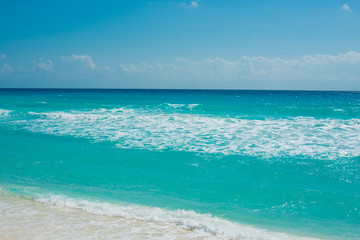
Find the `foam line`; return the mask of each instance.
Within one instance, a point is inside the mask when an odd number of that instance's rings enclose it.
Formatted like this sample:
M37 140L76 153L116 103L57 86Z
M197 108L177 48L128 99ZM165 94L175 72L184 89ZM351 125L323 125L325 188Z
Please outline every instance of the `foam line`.
M0 109L0 117L6 117L10 115L8 114L12 112L12 110Z
M333 159L347 157L355 157L360 155L360 119L317 119L309 117L274 118L260 120L256 119L234 118L195 114L173 113L165 113L157 109L143 109L118 108L114 109L95 109L91 111L63 111L38 113L29 112L35 119L22 122L22 127L31 131L57 135L67 135L88 138L95 141L110 141L120 148L129 148L155 150L169 149L179 151L231 154L237 154L266 157L292 156L307 156L319 159Z
M158 208L153 208L137 205L122 206L105 202L96 202L72 198L62 195L46 194L35 194L33 199L38 202L59 206L80 209L87 212L95 214L113 216L159 223L176 226L191 230L210 233L219 236L234 239L264 240L285 239L314 239L312 238L302 238L283 233L272 232L246 225L242 225L218 218L214 217L209 214L198 214L193 211L189 211L181 210L171 211Z

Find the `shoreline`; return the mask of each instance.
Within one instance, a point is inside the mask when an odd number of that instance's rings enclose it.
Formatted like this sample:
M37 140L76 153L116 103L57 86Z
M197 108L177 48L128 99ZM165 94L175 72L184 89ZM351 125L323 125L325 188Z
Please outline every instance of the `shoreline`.
M50 205L37 202L30 200L0 196L0 210L2 217L0 220L0 240L25 239L54 239L132 239L204 239L227 239L216 236L209 233L193 231L175 226L135 219L93 214L77 209Z
M196 227L199 223L193 223L196 228L192 229L186 228L183 222L190 219L178 219L179 222L166 223L165 221L140 219L133 217L125 217L116 215L116 212L109 214L102 214L100 208L98 213L85 210L81 206L57 204L56 202L45 202L41 200L36 200L24 199L12 196L0 195L0 212L4 217L0 218L0 240L25 239L73 239L171 239L175 240L198 239L205 239L209 240L218 239L240 239L245 240L249 239L254 240L258 239L265 240L285 239L292 240L317 240L317 238L303 237L276 232L272 232L245 225L238 225L238 228L228 229L223 229L220 235L207 231L205 226ZM234 232L226 232L232 230ZM221 221L225 220L217 219Z
M191 94L183 93L156 94L139 91L133 93L120 94L113 92L78 93L45 91L37 93L27 92L8 93L2 96L0 114L0 150L1 154L0 195L13 194L15 198L27 199L26 208L44 215L61 216L70 209L77 209L71 216L62 217L60 223L34 218L24 211L23 205L9 202L3 206L4 211L13 209L13 226L22 226L23 222L16 219L18 212L21 217L30 219L28 225L36 227L41 225L66 226L70 223L82 227L79 234L93 231L87 228L89 219L96 219L106 216L102 222L98 222L101 231L108 228L104 224L110 221L111 228L101 235L106 236L116 228L118 218L127 219L119 224L154 239L145 226L168 226L157 232L166 233L166 238L175 238L172 233L178 229L186 229L195 234L205 233L211 236L245 240L304 239L314 238L327 239L360 239L359 216L359 180L360 122L360 96L349 93L315 94L288 93L284 94L213 93L201 92ZM134 220L143 222L141 229L128 223ZM55 214L48 206L59 209ZM83 219L84 211L88 216Z

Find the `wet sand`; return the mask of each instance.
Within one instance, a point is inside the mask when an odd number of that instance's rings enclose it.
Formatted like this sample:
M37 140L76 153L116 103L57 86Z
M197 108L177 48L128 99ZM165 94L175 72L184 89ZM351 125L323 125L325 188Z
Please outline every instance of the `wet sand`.
M209 233L193 231L174 226L165 225L158 223L149 222L133 219L92 214L76 209L49 205L36 202L30 200L9 198L0 196L0 240L17 240L50 239L54 240L61 239L172 239L176 240L197 239L222 239Z

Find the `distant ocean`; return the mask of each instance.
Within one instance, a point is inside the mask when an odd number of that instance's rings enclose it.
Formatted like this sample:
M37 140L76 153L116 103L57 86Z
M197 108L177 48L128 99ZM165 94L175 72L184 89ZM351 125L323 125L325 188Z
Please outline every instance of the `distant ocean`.
M2 218L0 232L11 231L13 225L5 224L13 218L27 220L23 216L41 208L45 211L73 211L74 217L65 221L87 224L83 219L112 217L112 222L102 227L114 227L116 218L128 221L130 229L133 220L146 222L159 231L167 234L164 239L181 239L181 229L188 229L189 237L248 239L360 239L360 92L272 91L136 90L21 90L1 89L0 94L0 214L7 214ZM148 230L135 223L138 232L133 237ZM158 239L156 234L148 234L149 238ZM68 239L65 229L61 239ZM30 230L34 221L26 223ZM52 218L47 218L47 224L51 224ZM82 219L82 214L89 214Z

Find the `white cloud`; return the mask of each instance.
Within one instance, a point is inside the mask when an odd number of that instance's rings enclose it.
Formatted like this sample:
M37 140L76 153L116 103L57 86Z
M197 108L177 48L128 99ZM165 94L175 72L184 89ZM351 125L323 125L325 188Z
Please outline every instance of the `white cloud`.
M273 58L262 56L240 56L234 60L217 57L197 60L181 58L179 57L169 62L156 63L122 64L116 68L98 67L92 57L87 55L74 55L60 57L66 62L71 62L71 64L57 63L55 68L52 60L48 59L34 61L31 67L11 66L4 62L0 62L0 75L4 76L10 72L18 73L19 77L28 76L40 71L52 72L51 76L55 77L62 74L69 77L80 76L92 77L97 79L102 73L105 79L118 79L119 81L109 82L110 86L116 82L122 87L148 87L185 88L238 88L261 89L334 89L360 90L360 52L350 51L345 53L335 54L324 54L308 55L291 58Z
M5 63L4 63L1 69L0 68L0 72L13 72L13 70L11 66Z
M324 55L320 54L311 56L311 55L302 56L298 58L291 59L271 58L261 57L263 56L256 57L252 57L242 56L239 60L231 62L232 61L227 61L222 58L206 59L199 61L191 61L184 59L177 59L177 61L185 62L189 64L198 70L205 67L220 68L226 72L243 71L248 70L253 73L260 74L267 74L270 72L276 73L280 73L294 68L305 67L311 66L314 67L322 66L331 64L342 63L353 64L360 63L360 53L351 51L346 53L342 53L338 55Z
M92 57L88 55L78 55L74 54L70 56L61 56L60 58L65 61L68 62L79 62L83 63L83 67L94 70L104 70L108 71L111 69L107 66L98 67Z
M6 58L7 56L5 54L1 54L0 56L0 60L2 60Z
M188 2L185 2L181 3L181 6L189 9L194 9L199 7L200 6L198 2L199 1L192 1Z
M46 72L53 71L53 66L54 68L53 62L49 59L45 61L44 62L41 58L39 62L33 61L33 68L32 66L31 71L41 71Z
M262 80L283 80L285 81L293 79L334 80L360 80L360 53L352 51L335 55L326 55L322 54L314 55L308 55L290 59L276 58L269 58L261 56L255 57L242 56L238 60L230 61L219 57L213 58L209 58L198 61L194 61L182 58L176 58L173 63L165 64L151 65L144 63L140 65L130 64L120 66L121 71L126 74L147 74L147 76L158 77L165 76L177 79L195 79L221 80L226 81L250 79L254 81Z
M83 63L84 63L84 67L92 69L96 69L96 65L94 61L91 56L85 55L76 55L74 54L70 56L61 56L61 57L64 61L69 62L79 61Z
M145 62L143 62L143 63L139 65L131 64L122 64L120 65L120 69L122 72L131 73L138 73L148 71L159 70L163 69L163 66L159 63L158 63L154 65L149 64Z
M352 11L349 5L350 4L345 3L347 4L345 4L342 6L342 10L349 12L353 12Z

